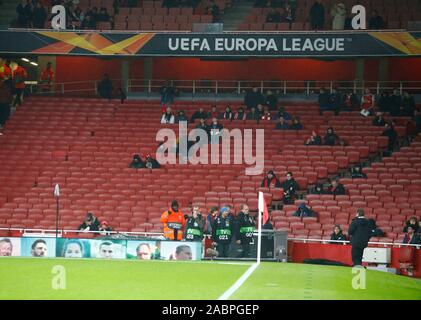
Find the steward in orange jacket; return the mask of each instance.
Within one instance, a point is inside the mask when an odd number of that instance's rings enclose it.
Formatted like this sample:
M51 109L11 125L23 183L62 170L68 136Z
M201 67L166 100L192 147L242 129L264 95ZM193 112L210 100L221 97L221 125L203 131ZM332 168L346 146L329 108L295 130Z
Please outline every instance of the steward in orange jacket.
M51 62L48 62L47 65L46 69L43 70L41 74L40 80L40 84L42 91L46 92L47 91L51 91L52 83L54 79L54 70L53 70Z
M179 206L177 200L172 200L171 208L163 213L160 220L164 225L163 227L164 235L167 239L172 240L178 240L178 241L182 240L184 236L183 231L185 228L186 222L183 213L179 210Z

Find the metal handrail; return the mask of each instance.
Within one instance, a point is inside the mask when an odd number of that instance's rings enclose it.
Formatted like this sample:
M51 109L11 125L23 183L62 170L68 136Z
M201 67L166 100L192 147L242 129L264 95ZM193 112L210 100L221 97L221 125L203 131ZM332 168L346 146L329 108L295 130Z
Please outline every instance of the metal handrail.
M171 80L172 85L184 93L186 93L194 95L198 93L208 93L213 94L230 93L234 95L240 95L255 86L263 93L269 90L273 91L277 94L297 93L309 95L316 94L322 85L331 91L335 86L340 90L352 91L354 93L362 93L365 88L371 88L377 95L386 90L398 89L401 94L406 90L414 91L421 94L421 81L365 81L360 79L348 80L344 81L338 80L299 80L301 81L276 79L270 80L214 80L208 79L192 80L187 79L183 80ZM97 94L97 87L99 80L89 80L85 81L59 82L52 84L53 90L50 92L41 92L44 94L87 92ZM150 95L157 92L168 79L133 79L127 80L128 92L142 92ZM36 89L39 85L37 81L27 81L30 93L36 93ZM109 79L115 84L123 82L123 79Z
M312 242L320 242L326 244L333 242L345 245L350 244L350 241L318 239L292 238L288 237L287 240L294 241L301 241L305 243ZM20 228L0 228L0 231L18 231L22 233L30 231L30 232L49 233L54 233L55 235L56 230L50 229L42 229ZM142 232L120 231L106 231L107 235L111 234L134 235L159 236L163 236L163 233L149 232ZM378 242L368 242L368 244L375 245L395 246L402 247L400 246L414 247L417 249L421 249L421 245L408 244L400 243ZM60 229L58 234L75 233L86 233L99 234L103 235L101 231L88 231Z

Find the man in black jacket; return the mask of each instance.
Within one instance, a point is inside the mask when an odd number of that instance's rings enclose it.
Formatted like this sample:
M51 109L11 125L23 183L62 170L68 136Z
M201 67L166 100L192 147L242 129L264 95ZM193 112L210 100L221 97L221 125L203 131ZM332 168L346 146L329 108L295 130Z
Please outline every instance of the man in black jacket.
M348 232L351 237L352 251L352 256L353 266L361 266L364 249L368 246L368 242L371 236L372 230L370 226L370 222L364 216L364 211L361 209L357 209L356 216L353 220L349 228Z
M296 196L296 192L300 189L298 184L293 177L293 175L291 172L287 172L286 179L281 185L284 191L284 195L283 200L284 204L293 204Z
M265 100L262 94L259 92L257 87L254 87L252 90L247 92L244 99L244 104L248 107L246 108L251 109L252 107L256 107L260 104L264 104Z
M390 102L389 100L390 105L389 109L391 117L392 116L400 116L401 112L402 104L402 98L400 94L398 89L394 89L393 92L392 96L390 98Z
M203 108L199 108L199 110L194 113L191 118L191 122L193 123L198 119L204 119L206 120L208 116L207 112L205 112Z
M231 242L234 230L234 223L229 217L229 208L223 207L220 212L220 215L216 218L212 227L212 236L213 244L218 252L218 257L228 257Z
M241 245L242 249L242 254L241 252L240 258L245 258L249 257L250 251L250 244L253 238L253 234L256 228L255 222L254 222L252 217L249 214L249 207L246 205L241 205L241 211L237 217L237 223L236 234L237 244Z
M90 212L88 212L84 221L79 227L78 230L85 231L83 232L92 231L99 231L100 223L98 219Z

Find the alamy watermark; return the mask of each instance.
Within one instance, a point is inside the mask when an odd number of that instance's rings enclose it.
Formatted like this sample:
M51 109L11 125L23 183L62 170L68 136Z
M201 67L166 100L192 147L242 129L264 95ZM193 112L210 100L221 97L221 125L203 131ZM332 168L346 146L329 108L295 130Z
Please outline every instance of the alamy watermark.
M51 272L53 276L52 279L51 285L53 290L65 290L66 288L66 271L64 266L60 265L56 265L52 268Z
M353 267L352 270L352 274L356 274L352 279L352 288L355 290L366 289L366 269L362 267Z
M164 164L241 164L252 166L245 169L246 175L260 175L264 169L264 129L243 129L245 130L235 129L230 130L224 129L213 129L208 132L204 129L198 128L188 131L187 126L187 122L184 121L179 123L178 140L176 132L170 128L161 129L157 132L156 141L161 143L156 152L156 158L159 163ZM255 151L253 155L253 148Z

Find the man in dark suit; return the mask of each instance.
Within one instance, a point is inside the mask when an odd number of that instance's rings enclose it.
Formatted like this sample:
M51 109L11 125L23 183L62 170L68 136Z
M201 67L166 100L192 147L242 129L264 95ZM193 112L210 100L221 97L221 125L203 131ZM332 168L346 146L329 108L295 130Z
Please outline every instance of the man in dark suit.
M357 209L356 216L353 220L349 228L348 232L351 237L352 251L352 256L353 266L361 266L363 254L364 249L368 246L368 242L370 238L372 230L371 231L370 222L364 216L364 211L361 209Z

